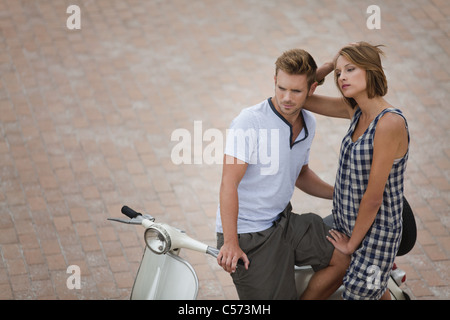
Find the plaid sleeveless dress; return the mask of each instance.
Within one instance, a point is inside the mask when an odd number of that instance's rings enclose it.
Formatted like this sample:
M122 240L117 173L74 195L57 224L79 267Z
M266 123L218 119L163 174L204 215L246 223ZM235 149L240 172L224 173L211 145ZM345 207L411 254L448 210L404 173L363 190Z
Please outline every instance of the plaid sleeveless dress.
M401 238L402 228L403 188L403 180L409 152L409 148L403 158L395 160L390 172L383 196L383 201L373 224L367 233L360 246L352 255L351 262L343 281L345 289L343 295L343 299L379 299L385 292L394 260L396 256ZM340 152L339 167L337 172L333 200L333 215L335 229L351 237L358 213L360 203L368 184L373 154L373 146L376 126L380 118L389 111L398 114L404 118L407 130L407 122L400 110L392 108L385 109L375 118L364 133L353 143L352 136L361 115L361 110L358 108L353 117L349 129L342 142Z

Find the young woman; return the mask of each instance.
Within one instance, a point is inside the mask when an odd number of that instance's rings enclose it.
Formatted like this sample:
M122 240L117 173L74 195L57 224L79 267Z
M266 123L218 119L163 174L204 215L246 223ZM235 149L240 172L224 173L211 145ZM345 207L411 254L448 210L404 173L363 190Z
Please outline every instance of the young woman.
M383 97L387 92L387 82L382 66L380 56L383 52L378 47L365 42L361 42L344 47L340 50L335 61L335 81L344 98L334 98L315 95L308 99L305 108L317 113L329 116L351 119L350 127L342 142L333 198L333 209L334 227L327 239L340 251L351 256L351 262L343 281L345 289L343 295L343 299L390 299L387 284L392 266L397 253L402 231L403 181L409 149L409 135L406 120L401 111L391 106Z

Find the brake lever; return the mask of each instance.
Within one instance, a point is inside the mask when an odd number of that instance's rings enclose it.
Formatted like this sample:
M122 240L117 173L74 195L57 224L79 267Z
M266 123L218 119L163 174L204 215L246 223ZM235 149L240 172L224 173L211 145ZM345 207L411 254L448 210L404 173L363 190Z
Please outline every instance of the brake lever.
M118 222L126 224L141 225L144 219L149 220L153 222L155 221L155 218L147 214L143 214L145 215L140 215L131 219L110 218L107 218L107 220Z

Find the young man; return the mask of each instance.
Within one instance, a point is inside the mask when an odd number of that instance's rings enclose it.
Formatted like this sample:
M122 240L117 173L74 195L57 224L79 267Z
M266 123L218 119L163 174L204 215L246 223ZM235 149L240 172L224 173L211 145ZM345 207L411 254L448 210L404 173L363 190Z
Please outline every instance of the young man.
M294 276L294 265L312 265L316 272L301 299L325 299L339 287L348 265L348 257L337 251L326 239L329 230L318 215L312 214L297 215L291 212L290 200L296 186L308 194L328 199L332 199L333 187L322 180L308 167L309 152L315 131L315 119L308 111L301 109L308 97L313 94L318 84L316 78L323 79L333 68L333 64L326 64L318 70L314 60L305 50L295 49L284 53L276 60L275 85L275 96L243 111L233 121L227 137L216 227L219 252L217 263L231 274L240 299L298 299ZM239 258L245 265L235 268Z

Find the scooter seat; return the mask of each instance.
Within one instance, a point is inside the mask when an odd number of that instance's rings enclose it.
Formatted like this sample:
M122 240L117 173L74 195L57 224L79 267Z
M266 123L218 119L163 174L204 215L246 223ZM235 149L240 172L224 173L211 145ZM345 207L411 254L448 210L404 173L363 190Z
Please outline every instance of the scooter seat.
M402 213L403 223L403 228L402 237L397 255L397 256L401 256L406 254L411 251L415 244L417 236L417 229L415 220L413 212L408 202L404 196L403 203L403 209Z
M402 236L398 251L397 256L401 256L406 254L411 251L415 244L417 237L417 229L415 220L413 212L408 202L404 196L403 201L403 209L402 213L403 225L403 229ZM324 223L331 227L333 227L334 222L332 214L323 218Z

